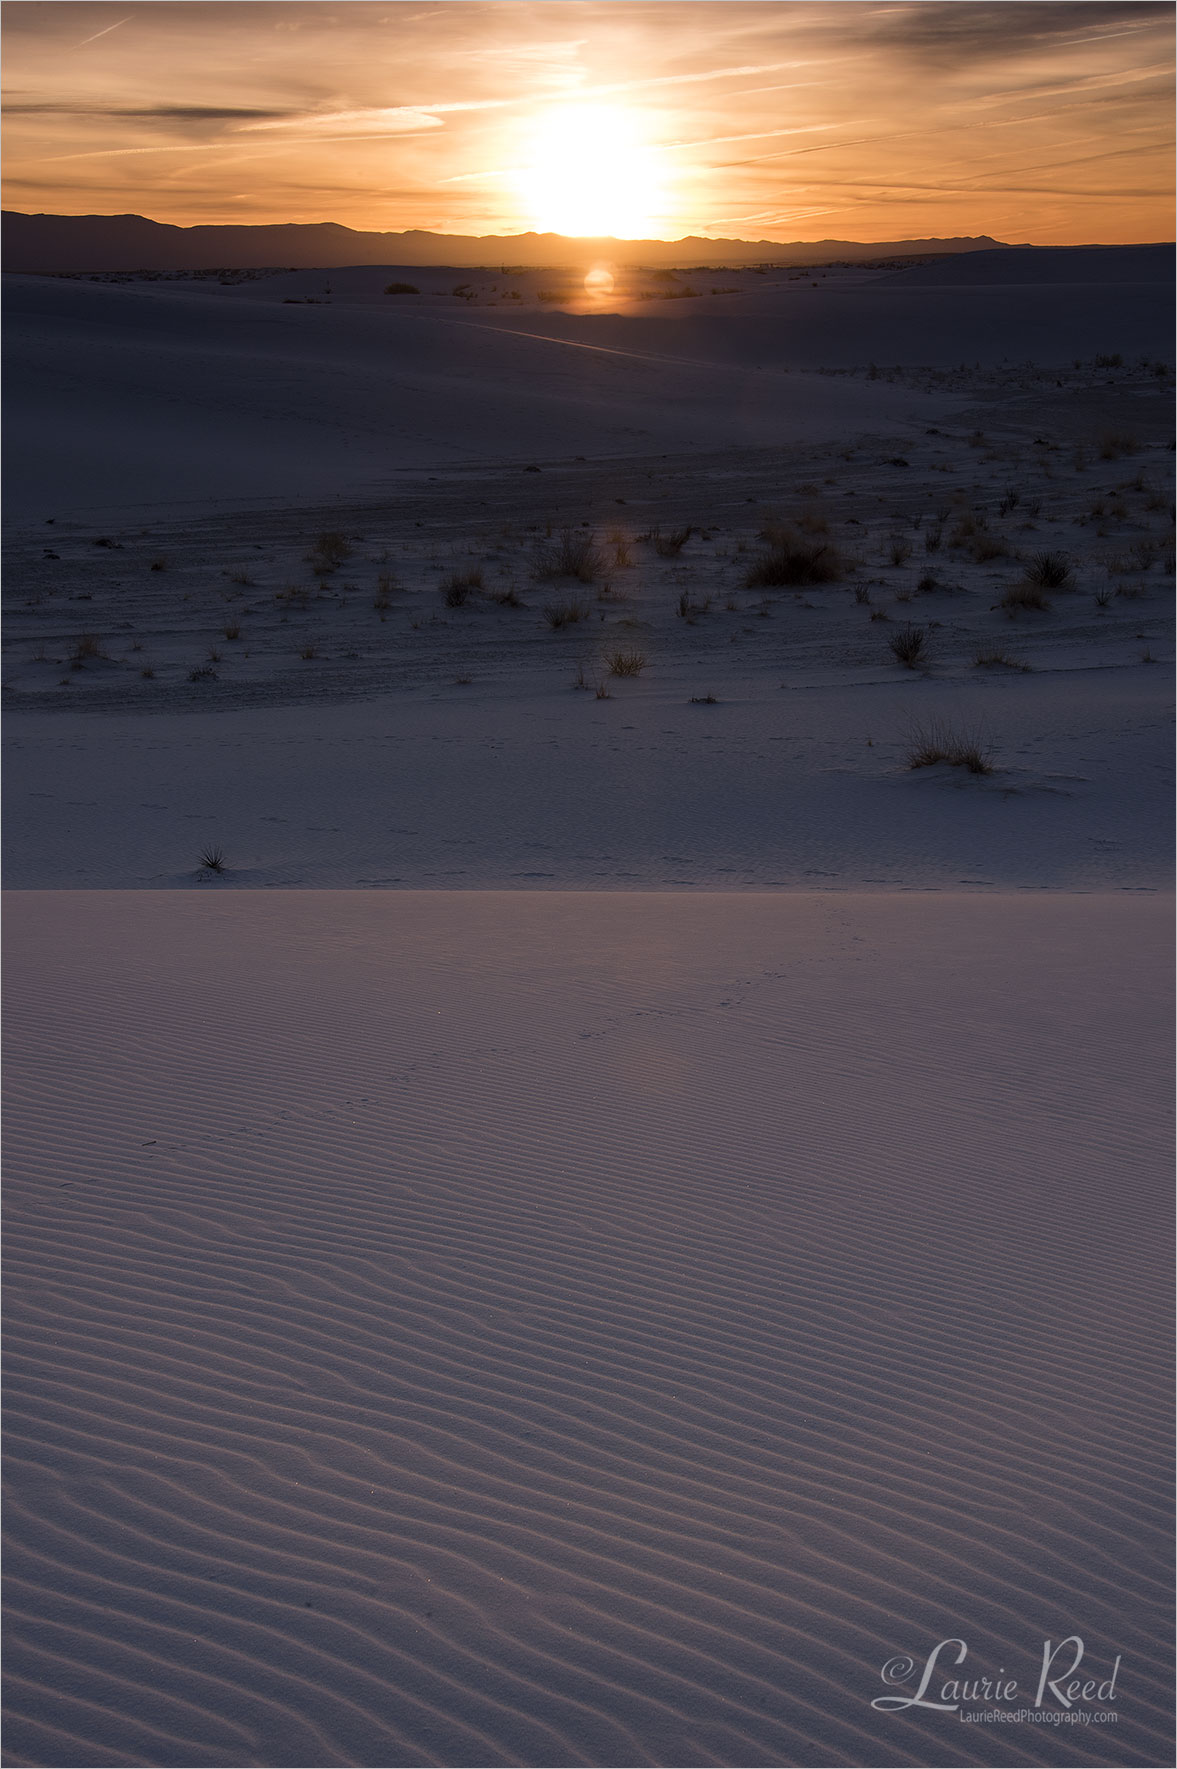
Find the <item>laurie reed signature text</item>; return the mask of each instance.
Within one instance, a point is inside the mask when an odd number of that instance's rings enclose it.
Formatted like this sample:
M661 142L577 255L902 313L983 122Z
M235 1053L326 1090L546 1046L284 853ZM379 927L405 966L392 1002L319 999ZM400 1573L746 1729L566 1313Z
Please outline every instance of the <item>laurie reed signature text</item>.
M938 1642L919 1668L914 1658L902 1654L885 1662L879 1675L891 1687L910 1684L918 1675L918 1685L912 1693L889 1693L872 1699L871 1707L888 1713L916 1709L960 1713L965 1704L1013 1702L1024 1686L1001 1665L994 1676L945 1675L965 1665L969 1648L963 1639L951 1638ZM1079 1673L1085 1651L1083 1639L1074 1634L1054 1645L1049 1639L1044 1641L1034 1697L1018 1716L1030 1719L1047 1714L1084 1713L1082 1704L1114 1702L1122 1655L1117 1655L1109 1673L1103 1677Z

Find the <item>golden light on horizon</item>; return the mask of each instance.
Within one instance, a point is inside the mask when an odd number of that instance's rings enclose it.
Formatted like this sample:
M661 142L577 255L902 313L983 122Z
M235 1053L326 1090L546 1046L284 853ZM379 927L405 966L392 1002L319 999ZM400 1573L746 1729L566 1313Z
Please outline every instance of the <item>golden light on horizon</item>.
M566 105L544 112L528 131L524 167L516 176L517 199L532 229L578 237L640 238L649 235L660 223L666 207L665 174L657 152L645 141L638 116L618 106Z

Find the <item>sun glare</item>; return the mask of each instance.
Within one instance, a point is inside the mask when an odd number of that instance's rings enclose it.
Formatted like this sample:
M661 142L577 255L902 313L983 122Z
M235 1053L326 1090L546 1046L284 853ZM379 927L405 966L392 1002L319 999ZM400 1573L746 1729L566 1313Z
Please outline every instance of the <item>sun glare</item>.
M665 204L658 155L647 145L634 114L615 108L567 106L546 113L529 136L526 167L519 176L519 197L533 227L540 231L554 231L572 237L641 238L658 226Z

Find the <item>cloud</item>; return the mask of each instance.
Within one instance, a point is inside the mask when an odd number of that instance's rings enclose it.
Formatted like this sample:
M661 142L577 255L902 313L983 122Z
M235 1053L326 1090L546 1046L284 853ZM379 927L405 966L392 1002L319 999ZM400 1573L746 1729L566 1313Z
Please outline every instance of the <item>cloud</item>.
M288 114L277 110L243 106L164 105L136 107L118 107L84 103L28 102L15 101L5 104L8 115L61 115L73 118L78 116L168 121L190 121L254 119L279 119Z
M919 0L918 4L889 6L873 10L867 32L875 44L901 51L905 59L940 65L1009 60L1032 49L1056 48L1063 42L1086 42L1100 30L1121 34L1129 21L1141 30L1165 24L1172 11L1152 0L1021 0L1016 4L961 4L959 0Z
M122 25L130 21L133 15L127 15L123 17L71 47L77 49L93 42L117 29Z
M236 134L291 129L303 132L305 139L345 139L352 135L374 136L413 133L444 127L439 117L424 109L399 106L383 108L367 108L316 113L288 114L267 120L242 124ZM340 132L328 137L324 132L328 130Z

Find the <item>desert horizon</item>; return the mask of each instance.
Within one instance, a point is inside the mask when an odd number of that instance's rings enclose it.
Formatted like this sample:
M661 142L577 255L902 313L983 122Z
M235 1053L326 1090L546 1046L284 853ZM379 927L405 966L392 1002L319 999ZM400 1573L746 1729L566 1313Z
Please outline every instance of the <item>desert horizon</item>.
M6 1765L573 1769L1158 1769L1173 1759L1171 1509L1174 418L1171 9L1150 3L632 0L8 5L6 9L4 605L7 1440Z

